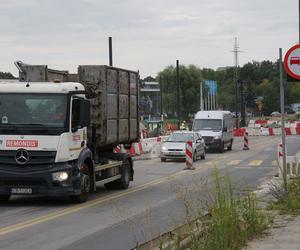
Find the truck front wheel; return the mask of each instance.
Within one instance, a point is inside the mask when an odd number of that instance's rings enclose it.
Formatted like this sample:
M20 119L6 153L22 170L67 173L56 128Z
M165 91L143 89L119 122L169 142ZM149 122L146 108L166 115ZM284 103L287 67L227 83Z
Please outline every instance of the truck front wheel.
M82 203L87 201L88 199L91 187L91 183L90 176L88 168L89 167L85 164L84 163L82 167L81 178L81 191L79 195L70 196L74 203Z

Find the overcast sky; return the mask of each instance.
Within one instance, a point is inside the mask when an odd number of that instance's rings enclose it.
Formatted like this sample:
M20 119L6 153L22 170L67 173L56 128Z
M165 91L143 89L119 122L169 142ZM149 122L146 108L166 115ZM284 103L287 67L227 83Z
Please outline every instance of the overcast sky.
M282 47L284 52L298 41L298 0L150 0L49 0L0 0L0 71L8 71L18 75L13 63L17 59L32 64L47 64L54 69L65 69L75 73L78 64L108 64L108 37L113 36L113 48L114 66L135 70L139 70L142 77L150 75L154 76L165 67L179 59L181 64L194 64L200 67L214 68L233 65L233 54L234 38L237 37L240 48L244 52L239 55L240 65L256 60L276 60L278 56L278 48Z

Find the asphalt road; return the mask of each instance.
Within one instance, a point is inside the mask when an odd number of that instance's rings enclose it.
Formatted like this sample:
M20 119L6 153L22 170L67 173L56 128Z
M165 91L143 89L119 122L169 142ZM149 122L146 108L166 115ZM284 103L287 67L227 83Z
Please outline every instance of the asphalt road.
M232 151L226 151L222 154L214 153L208 153L206 159L198 161L194 164L195 170L184 171L184 162L171 162L161 163L159 159L140 161L135 161L135 180L127 191L107 191L101 185L88 202L80 205L71 204L65 199L52 199L45 197L13 197L9 203L0 207L0 250L28 249L32 250L39 249L106 249L131 249L137 245L149 240L171 229L184 222L186 218L186 208L184 200L188 197L189 201L194 201L204 206L204 202L208 195L209 183L213 183L212 169L216 168L229 175L237 192L242 192L246 189L254 189L265 180L277 173L276 156L279 137L249 137L250 151L242 151L242 138L235 138ZM300 137L292 136L287 138L287 150L289 155L293 155L300 150Z

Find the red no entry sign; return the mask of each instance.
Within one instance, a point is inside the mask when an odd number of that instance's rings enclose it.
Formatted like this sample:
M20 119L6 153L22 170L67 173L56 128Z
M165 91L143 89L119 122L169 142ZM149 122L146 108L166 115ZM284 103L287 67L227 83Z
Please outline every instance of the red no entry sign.
M292 77L298 79L300 79L300 44L299 44L290 48L287 52L284 58L284 66L287 73Z

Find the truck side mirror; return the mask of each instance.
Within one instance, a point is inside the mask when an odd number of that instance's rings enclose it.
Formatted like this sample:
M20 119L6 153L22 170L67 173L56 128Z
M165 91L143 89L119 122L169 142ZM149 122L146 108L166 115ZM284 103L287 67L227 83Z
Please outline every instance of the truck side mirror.
M227 132L228 131L227 127L223 127L223 132Z
M80 108L80 126L82 127L86 127L90 125L90 101L83 99L81 99Z

